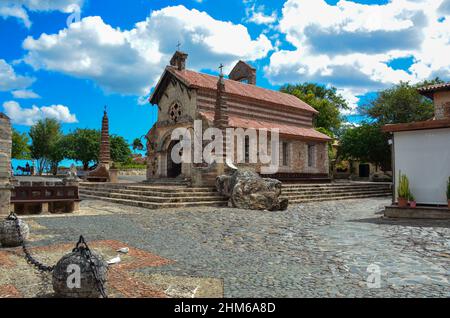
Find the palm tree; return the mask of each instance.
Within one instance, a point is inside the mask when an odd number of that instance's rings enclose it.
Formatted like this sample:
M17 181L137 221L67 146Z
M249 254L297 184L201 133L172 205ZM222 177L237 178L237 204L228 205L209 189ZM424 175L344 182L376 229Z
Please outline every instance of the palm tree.
M142 143L140 138L136 138L136 140L135 138L132 144L132 148L134 151L138 150L140 151L144 149L144 147Z

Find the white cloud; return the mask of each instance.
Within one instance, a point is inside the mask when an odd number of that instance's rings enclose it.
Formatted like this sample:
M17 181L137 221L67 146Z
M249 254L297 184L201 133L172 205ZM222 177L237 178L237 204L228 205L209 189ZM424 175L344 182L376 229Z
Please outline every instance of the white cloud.
M272 48L270 40L263 34L256 39L252 39L246 27L228 22L216 20L203 11L189 10L182 6L174 6L155 11L144 21L138 22L132 30L123 30L106 25L100 17L87 17L56 34L49 35L43 34L37 39L29 37L25 40L23 46L28 52L24 60L35 69L43 69L57 71L77 77L91 79L107 91L128 94L143 95L148 94L150 87L155 84L163 69L174 52L178 41L182 42L182 50L189 54L188 67L194 69L216 69L221 62L229 67L239 59L254 60L265 57Z
M72 12L80 10L85 0L2 0L0 3L0 17L6 18L11 17L17 18L28 28L30 28L32 23L29 18L27 11L58 11L66 13Z
M263 5L259 5L259 7L256 3L256 0L244 0L244 4L246 7L245 11L246 13L246 21L260 25L269 25L275 23L277 20L277 15L276 11L274 11L269 15L268 16L265 12L265 6Z
M12 66L2 59L0 59L0 91L6 91L19 89L23 89L29 87L35 80L34 78L20 75L16 74Z
M19 99L33 99L40 98L40 96L33 91L31 90L16 90L11 92L14 98Z
M34 105L30 108L22 108L20 104L15 101L8 101L3 103L3 107L6 115L11 118L12 123L17 124L30 126L34 124L39 120L46 118L52 118L57 120L62 123L74 123L78 122L76 116L70 113L69 107L62 105L56 105L37 107L39 106Z
M409 81L416 82L433 76L450 77L450 11L446 13L446 0L392 0L383 5L368 5L342 0L335 5L329 5L323 0L288 0L283 8L278 30L285 35L288 42L295 48L280 50L271 55L270 63L264 70L272 83L315 81L336 86L343 92L348 101L354 105L355 99L351 97L380 89L400 81ZM390 67L389 62L401 57L413 57L413 64L407 71ZM447 19L441 20L442 15L447 15Z

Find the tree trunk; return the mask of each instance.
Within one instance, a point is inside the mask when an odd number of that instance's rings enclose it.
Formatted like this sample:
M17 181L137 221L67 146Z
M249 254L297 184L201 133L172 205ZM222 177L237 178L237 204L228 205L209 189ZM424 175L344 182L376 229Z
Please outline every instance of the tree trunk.
M89 169L89 162L83 162L83 170L86 171Z

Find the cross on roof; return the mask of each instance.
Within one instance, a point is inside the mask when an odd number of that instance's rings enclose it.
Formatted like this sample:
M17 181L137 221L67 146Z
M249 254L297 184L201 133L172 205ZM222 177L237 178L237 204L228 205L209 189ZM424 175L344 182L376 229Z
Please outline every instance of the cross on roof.
M224 65L221 63L219 67L220 71L220 75L223 76L223 71Z
M180 41L178 41L177 48L178 51L180 51L181 44Z

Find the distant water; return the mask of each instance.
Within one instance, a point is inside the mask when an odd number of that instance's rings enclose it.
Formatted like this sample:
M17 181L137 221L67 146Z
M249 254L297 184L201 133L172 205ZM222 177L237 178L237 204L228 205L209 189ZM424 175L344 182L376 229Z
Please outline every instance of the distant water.
M16 172L18 166L20 166L25 167L27 163L31 166L35 165L35 162L32 160L12 159L12 163L14 171ZM64 160L60 162L59 167L70 167L73 162L76 166L81 166L83 165L79 162L78 162L71 160Z

